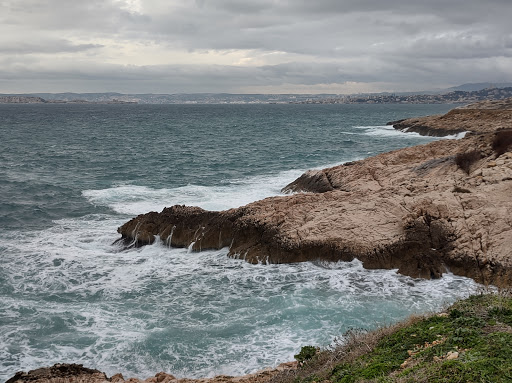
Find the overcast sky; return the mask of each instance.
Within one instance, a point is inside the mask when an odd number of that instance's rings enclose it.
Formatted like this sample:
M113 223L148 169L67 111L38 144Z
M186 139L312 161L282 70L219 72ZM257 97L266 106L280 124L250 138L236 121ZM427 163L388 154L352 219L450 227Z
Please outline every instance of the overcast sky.
M160 0L0 0L0 93L33 92L63 92L184 93L207 92L254 93L344 93L419 90L448 87L470 82L512 82L512 0Z

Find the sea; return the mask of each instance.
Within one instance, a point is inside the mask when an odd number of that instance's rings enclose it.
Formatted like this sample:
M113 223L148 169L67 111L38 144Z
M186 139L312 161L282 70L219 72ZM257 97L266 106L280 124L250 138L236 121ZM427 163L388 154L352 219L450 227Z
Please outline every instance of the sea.
M436 280L415 279L398 274L395 270L365 270L359 261L334 263L310 262L291 264L251 264L227 257L228 250L192 252L187 249L170 248L161 243L126 251L114 243L120 236L116 229L135 215L182 203L216 211L231 208L280 193L281 188L309 169L331 166L408 146L427 143L437 139L393 130L386 122L409 117L445 113L454 105L278 105L192 105L0 104L0 382L19 372L59 363L79 363L111 374L147 378L162 370L180 377L205 377L244 374L292 360L304 344L327 348L342 340L347 331L388 325L412 315L440 310L457 299L478 291L480 287L471 280L448 273Z

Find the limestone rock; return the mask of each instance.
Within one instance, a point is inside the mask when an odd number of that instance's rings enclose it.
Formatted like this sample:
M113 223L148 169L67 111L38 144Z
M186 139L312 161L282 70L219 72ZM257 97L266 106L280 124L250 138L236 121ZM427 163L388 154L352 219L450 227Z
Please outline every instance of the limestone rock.
M415 132L427 136L434 136L441 137L465 132L482 133L490 133L503 128L509 127L512 122L512 109L505 110L501 109L454 109L444 115L438 115L406 119L398 122L392 123L395 129L407 132ZM473 108L477 108L476 104Z
M282 192L286 193L295 192L306 191L310 191L318 193L322 193L334 190L326 174L323 170L309 170L302 175L296 180L291 183L282 189Z
M184 378L177 378L170 374L164 372L160 372L155 375L144 380L137 378L130 378L125 380L122 374L115 374L109 379L106 374L97 370L89 369L77 364L57 364L51 367L47 367L34 370L27 372L19 372L5 383L74 383L78 382L83 383L104 383L108 382L127 383L259 383L268 382L274 376L287 370L297 369L297 362L288 362L280 365L274 369L265 369L254 373L236 377L221 375L211 378L192 379Z
M459 358L459 353L455 351L451 351L447 353L446 360L454 360Z
M165 373L166 372L160 372L155 375L157 383L169 383L172 381L176 380L176 379L173 375Z
M114 375L110 378L110 382L113 383L124 383L125 381L125 380L122 374L119 373Z
M401 149L347 164L307 173L285 188L290 191L302 190L308 192L264 199L239 208L218 212L210 212L196 207L176 206L138 216L117 229L125 246L137 246L152 243L157 235L164 243L178 247L188 247L193 250L229 248L229 256L242 258L250 262L286 263L315 260L350 261L357 257L366 268L397 268L400 273L415 277L438 278L447 270L472 278L481 283L512 287L512 200L512 160L504 153L498 159L493 147L496 132L469 134L464 139L436 141L426 145ZM467 175L455 162L456 153L479 152ZM492 127L502 117L482 112L478 126ZM466 119L449 129L466 130Z

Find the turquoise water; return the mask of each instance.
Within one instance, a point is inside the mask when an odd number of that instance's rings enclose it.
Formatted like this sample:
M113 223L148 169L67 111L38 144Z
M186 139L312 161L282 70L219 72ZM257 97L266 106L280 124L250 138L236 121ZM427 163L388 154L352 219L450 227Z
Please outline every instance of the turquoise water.
M325 167L406 146L429 142L432 138L398 132L384 125L388 121L414 116L447 112L448 105L0 105L0 379L6 379L16 372L59 362L75 362L104 371L145 378L163 370L179 376L193 377L245 373L293 359L293 355L305 344L326 345L352 327L372 328L404 318L411 313L434 310L478 288L471 280L449 274L437 281L423 281L401 276L392 270L364 270L359 263L308 263L284 265L253 265L226 257L227 250L191 253L184 249L170 249L160 244L124 251L115 245L117 227L135 215L175 204L195 205L216 210L231 208L273 195L307 169Z

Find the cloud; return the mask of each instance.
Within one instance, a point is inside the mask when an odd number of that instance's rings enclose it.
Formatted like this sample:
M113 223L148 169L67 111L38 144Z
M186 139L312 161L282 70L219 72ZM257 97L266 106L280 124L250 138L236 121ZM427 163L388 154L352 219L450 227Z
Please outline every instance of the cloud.
M143 88L150 92L152 87L178 90L184 92L242 90L256 87L309 89L330 87L360 84L361 88L418 89L434 85L449 86L464 82L487 81L510 81L512 77L512 30L509 19L512 9L511 1L444 0L418 1L391 0L384 2L365 0L247 0L243 2L232 0L114 0L79 2L60 0L37 1L33 0L3 1L0 8L0 58L7 66L2 69L3 86L15 86L15 77L20 82L24 75L38 77L51 89L50 75L60 73L70 90L109 86L134 92ZM154 76L163 76L160 84Z
M100 44L75 44L66 40L50 40L46 41L35 42L33 41L29 42L21 41L8 41L0 42L0 54L29 54L40 53L44 54L65 53L73 53L86 51L94 49L98 49L104 46Z

